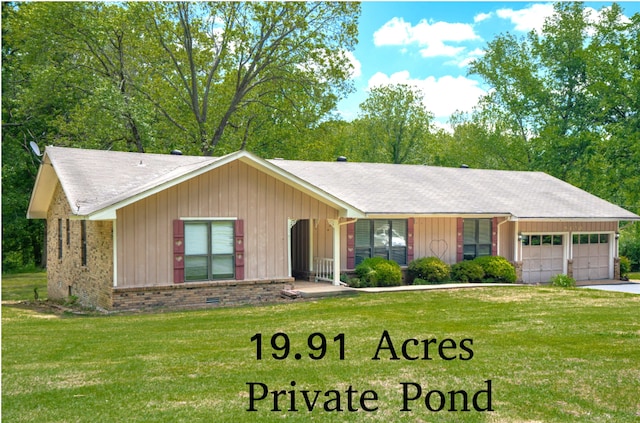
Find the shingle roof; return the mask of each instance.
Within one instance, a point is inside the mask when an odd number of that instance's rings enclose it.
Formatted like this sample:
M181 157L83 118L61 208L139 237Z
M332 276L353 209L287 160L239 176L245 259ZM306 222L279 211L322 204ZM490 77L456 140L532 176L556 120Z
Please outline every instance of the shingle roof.
M518 218L567 219L638 220L638 216L562 181L540 172L523 172L350 162L316 162L277 160L263 160L247 152L237 152L219 158L162 154L147 154L55 147L47 147L44 164L39 173L29 209L29 217L42 218L52 194L52 179L58 178L75 214L90 215L128 200L189 178L228 161L240 158L264 169L278 172L278 177L300 187L305 184L332 204L345 204L367 215L385 214L390 215L463 215L474 214L511 215Z
M43 166L50 162L75 214L87 215L123 200L139 194L181 176L197 170L212 163L217 158L190 156L177 156L165 154L147 154L57 147L48 146ZM37 181L34 193L38 186Z
M547 174L539 172L506 171L371 163L339 162L314 162L275 160L272 163L335 196L344 200L367 214L506 214L523 219L528 218L559 219L639 219L636 215Z

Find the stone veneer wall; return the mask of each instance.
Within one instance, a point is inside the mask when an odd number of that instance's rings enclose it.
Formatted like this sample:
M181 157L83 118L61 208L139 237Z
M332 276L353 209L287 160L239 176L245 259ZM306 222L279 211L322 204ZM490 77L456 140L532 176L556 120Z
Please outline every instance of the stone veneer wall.
M47 217L47 262L48 298L56 300L67 300L71 296L77 297L78 302L84 306L95 308L111 309L112 303L111 293L113 282L113 225L111 221L86 221L86 244L87 258L86 265L82 265L82 246L81 229L82 221L68 218L72 215L69 203L58 183ZM59 218L62 224L62 259L59 258Z
M119 311L134 310L147 310L157 308L165 308L169 309L219 307L273 302L280 298L281 290L290 288L294 278L278 280L201 282L190 282L168 286L146 287L113 288L113 310Z

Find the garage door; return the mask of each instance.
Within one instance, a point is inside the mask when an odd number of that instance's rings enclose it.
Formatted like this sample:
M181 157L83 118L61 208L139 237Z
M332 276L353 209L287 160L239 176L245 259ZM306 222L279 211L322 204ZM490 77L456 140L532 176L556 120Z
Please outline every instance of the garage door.
M534 283L549 282L552 276L563 273L565 260L564 254L563 235L539 234L525 235L522 240L522 278L525 283Z
M573 234L573 275L576 280L589 280L610 279L609 271L610 257L610 238L609 234Z

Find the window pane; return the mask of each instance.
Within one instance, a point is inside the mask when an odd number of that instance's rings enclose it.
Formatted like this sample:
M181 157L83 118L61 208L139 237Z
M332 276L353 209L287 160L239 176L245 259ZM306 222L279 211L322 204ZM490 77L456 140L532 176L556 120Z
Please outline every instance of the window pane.
M204 254L208 254L207 244L208 242L208 223L204 222L200 223L185 223L185 254L189 255Z
M374 228L374 247L385 247L389 245L389 236L390 226L388 221L378 220L373 220Z
M404 247L392 247L391 252L391 259L400 265L404 265L407 264L406 261L406 248Z
M553 245L562 245L563 243L563 239L562 235L554 235L553 238Z
M575 234L574 234L572 238L573 238L573 244L579 244L579 236Z
M490 256L491 254L491 245L485 245L479 245L477 251L477 256Z
M591 234L590 237L590 243L593 244L598 244L599 240L599 235L597 234Z
M580 244L588 244L589 238L590 237L586 234L581 234L580 237Z
M465 219L464 222L463 232L464 236L464 244L472 244L476 243L476 219Z
M491 237L491 219L478 219L478 243L483 244L489 244L492 242Z
M356 266L361 263L364 259L371 257L371 249L369 248L356 248L355 255L355 264Z
M464 248L464 260L471 260L475 258L476 256L476 246L474 245L465 245Z
M234 250L234 230L232 221L219 221L211 223L212 234L211 249L212 254L233 254Z
M531 245L537 246L541 244L541 239L539 235L534 235L532 236L531 237Z
M206 256L185 256L185 280L208 280L207 258Z
M233 256L223 255L225 256L212 256L212 270L213 278L216 279L232 277L234 276L234 261Z
M543 235L542 238L542 245L551 245L552 243L552 236L550 235Z
M392 247L406 247L407 231L407 220L391 220L392 232Z
M522 243L524 246L528 246L530 242L530 237L528 235L524 235L523 237L522 235Z
M371 246L370 231L370 220L358 220L355 224L355 246L358 247L367 247L367 248Z
M600 234L600 243L608 243L609 235L607 234Z

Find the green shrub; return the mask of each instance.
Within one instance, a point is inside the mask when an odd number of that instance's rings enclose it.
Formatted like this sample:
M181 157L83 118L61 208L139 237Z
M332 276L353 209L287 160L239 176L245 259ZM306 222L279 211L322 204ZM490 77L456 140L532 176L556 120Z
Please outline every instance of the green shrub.
M483 269L481 265L473 261L466 260L455 264L451 267L451 276L452 280L462 282L481 282L485 274Z
M517 278L514 266L503 257L499 256L482 256L474 259L473 262L481 266L484 272L484 276L481 282L495 282L514 283Z
M360 287L371 286L371 287L382 286L396 286L401 284L402 280L402 272L399 265L393 261L378 257L364 259L356 268L355 271L359 280Z
M407 271L408 281L409 284L414 283L415 279L421 279L430 283L443 283L449 281L451 269L449 265L437 257L424 257L413 260L409 263Z
M631 263L630 259L624 256L620 256L620 278L623 280L628 280L628 275L631 270Z
M558 274L554 276L553 276L550 281L552 286L561 287L575 287L576 285L576 280L571 277L567 275L562 274Z
M348 285L349 286L355 288L362 288L367 287L366 282L361 281L361 279L356 277L352 278L350 278L347 283Z

